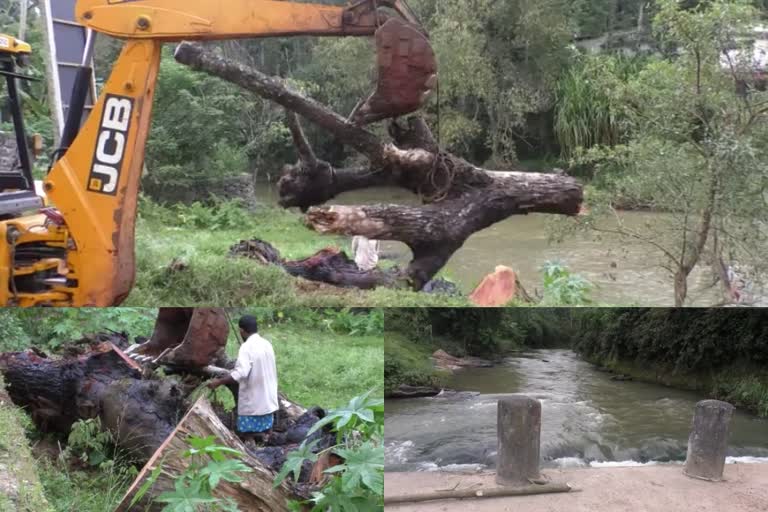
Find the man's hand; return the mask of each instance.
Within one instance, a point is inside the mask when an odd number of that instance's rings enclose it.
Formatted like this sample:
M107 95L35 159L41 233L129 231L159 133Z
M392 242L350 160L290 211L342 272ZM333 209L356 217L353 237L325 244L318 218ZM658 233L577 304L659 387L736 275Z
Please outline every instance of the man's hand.
M222 385L235 384L236 382L231 376L231 374L214 379L208 382L206 386L210 389L215 389Z

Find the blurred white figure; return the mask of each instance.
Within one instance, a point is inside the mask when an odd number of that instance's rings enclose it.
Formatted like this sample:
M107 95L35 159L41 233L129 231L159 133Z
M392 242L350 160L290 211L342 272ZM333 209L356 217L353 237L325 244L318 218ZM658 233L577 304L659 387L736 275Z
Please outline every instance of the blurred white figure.
M352 250L355 262L358 268L363 271L370 271L377 267L379 259L379 241L375 240L370 240L363 236L354 236L352 240Z

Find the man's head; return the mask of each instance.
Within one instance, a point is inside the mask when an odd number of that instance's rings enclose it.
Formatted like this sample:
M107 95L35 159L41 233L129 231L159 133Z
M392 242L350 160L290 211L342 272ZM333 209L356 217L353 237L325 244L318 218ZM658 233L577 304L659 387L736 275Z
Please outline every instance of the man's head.
M250 315L245 315L240 318L238 325L240 330L241 335L244 339L258 332L258 326L256 318Z

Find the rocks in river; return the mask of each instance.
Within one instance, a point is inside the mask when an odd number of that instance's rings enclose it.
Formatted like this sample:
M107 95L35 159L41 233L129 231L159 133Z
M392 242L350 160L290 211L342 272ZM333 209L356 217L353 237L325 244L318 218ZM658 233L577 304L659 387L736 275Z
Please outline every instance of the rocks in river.
M480 392L466 391L461 391L446 389L442 389L439 394L434 397L436 399L441 399L464 400L474 398L480 395Z
M429 386L414 386L403 384L387 394L387 398L407 398L430 397L435 396L441 393L441 389Z
M610 380L623 382L624 381L633 381L632 377L628 375L621 374L619 375L614 375L610 377Z
M440 348L431 355L433 360L435 368L451 371L464 367L492 367L493 363L487 360L475 357L468 357L460 358L449 354Z

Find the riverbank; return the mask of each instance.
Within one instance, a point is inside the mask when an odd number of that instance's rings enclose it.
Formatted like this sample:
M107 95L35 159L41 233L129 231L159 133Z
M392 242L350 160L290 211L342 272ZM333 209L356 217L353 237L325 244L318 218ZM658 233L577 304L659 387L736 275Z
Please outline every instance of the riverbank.
M715 399L723 400L761 417L768 417L768 370L746 363L732 364L707 374L703 373L681 372L665 366L614 360L601 360L592 358L586 360L600 368L620 376L627 376L638 381L701 393Z
M239 307L251 305L287 307L304 305L335 307L369 306L373 307L470 306L467 298L382 288L370 291L351 288L341 288L295 278L274 265L263 265L253 260L229 257L229 248L241 240L260 238L272 244L284 258L293 259L305 258L326 247L339 247L349 251L349 241L342 237L322 236L306 228L298 214L281 208L265 206L249 211L232 203L223 203L214 209L200 205L165 207L143 199L136 229L137 272L135 285L124 306L192 306L202 304Z
M436 501L413 504L387 505L386 509L399 512L490 512L503 511L548 512L556 511L583 512L702 512L710 511L755 512L768 510L768 464L728 464L725 469L725 482L713 483L684 477L680 465L632 467L562 469L543 471L554 482L566 482L577 488L579 492L505 498ZM449 489L467 489L478 490L495 487L493 473L463 474L440 472L410 472L406 473L385 473L385 497Z

